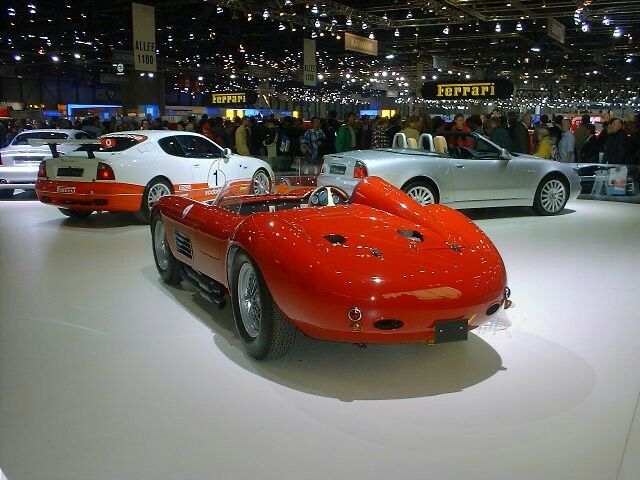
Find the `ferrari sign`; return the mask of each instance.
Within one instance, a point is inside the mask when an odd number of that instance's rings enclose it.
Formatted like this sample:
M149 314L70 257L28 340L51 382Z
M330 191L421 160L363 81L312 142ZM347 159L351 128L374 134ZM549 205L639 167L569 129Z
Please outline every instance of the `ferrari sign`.
M253 105L257 100L257 93L253 91L236 91L233 92L208 93L205 102L206 106L217 107L249 105Z
M430 100L445 100L449 99L453 100L466 99L505 99L511 97L514 90L514 86L510 81L503 79L496 79L481 82L453 83L426 82L422 87L421 91L423 98Z
M151 6L136 3L132 3L132 7L134 58L134 70L156 72L157 70L155 31L155 9Z

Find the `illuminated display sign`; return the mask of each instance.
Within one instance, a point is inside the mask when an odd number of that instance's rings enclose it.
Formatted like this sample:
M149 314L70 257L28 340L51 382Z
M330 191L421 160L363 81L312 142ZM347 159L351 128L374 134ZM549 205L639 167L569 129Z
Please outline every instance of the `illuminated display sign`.
M421 91L423 98L430 100L445 100L449 99L453 100L468 99L503 99L510 98L514 91L514 86L512 82L504 79L497 79L478 82L452 83L440 82L426 82L422 87Z
M214 107L219 106L229 106L253 105L257 100L257 93L252 91L237 91L235 92L208 93L207 95L206 106Z

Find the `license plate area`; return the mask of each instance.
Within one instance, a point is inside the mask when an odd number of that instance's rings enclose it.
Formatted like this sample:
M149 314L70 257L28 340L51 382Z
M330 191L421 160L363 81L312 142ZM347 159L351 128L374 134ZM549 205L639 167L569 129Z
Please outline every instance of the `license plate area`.
M441 321L435 323L435 343L443 343L467 340L468 332L468 319L460 319L462 320Z
M57 175L63 177L82 177L84 169L82 168L70 167L64 166L66 167L59 167L57 171Z
M344 174L346 170L346 166L345 165L341 165L331 164L329 169L329 173L332 174L342 175Z

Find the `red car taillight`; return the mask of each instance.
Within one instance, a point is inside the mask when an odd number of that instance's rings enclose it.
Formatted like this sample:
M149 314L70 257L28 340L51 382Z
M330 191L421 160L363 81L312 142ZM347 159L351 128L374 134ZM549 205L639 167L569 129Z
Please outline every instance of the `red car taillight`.
M362 162L358 161L355 166L354 169L354 178L364 178L368 176L367 168L366 167Z
M103 162L98 163L97 171L96 180L115 180L115 176L113 171L111 167Z
M38 178L42 178L46 179L47 177L46 167L46 163L45 161L41 161L39 165L38 174L37 173Z

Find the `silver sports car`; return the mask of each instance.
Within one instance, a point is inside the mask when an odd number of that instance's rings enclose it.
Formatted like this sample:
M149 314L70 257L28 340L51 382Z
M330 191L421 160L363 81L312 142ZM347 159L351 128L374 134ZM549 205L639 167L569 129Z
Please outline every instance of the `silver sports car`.
M562 211L568 201L576 198L581 191L580 178L570 165L522 154L510 153L480 134L459 132L443 132L434 138L424 133L418 143L400 133L394 137L393 148L385 149L355 151L326 155L318 182L318 186L336 186L350 193L358 182L366 176L379 176L405 192L420 204L441 203L457 208L470 208L512 206L531 206L540 215L555 215Z

